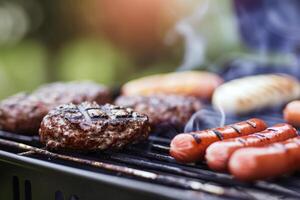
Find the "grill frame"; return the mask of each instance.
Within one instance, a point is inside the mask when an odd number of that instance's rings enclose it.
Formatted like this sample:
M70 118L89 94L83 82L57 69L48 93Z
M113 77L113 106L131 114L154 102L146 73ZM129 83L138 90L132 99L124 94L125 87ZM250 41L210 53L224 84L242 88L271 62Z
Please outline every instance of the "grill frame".
M105 174L98 171L92 171L87 168L81 169L77 166L62 162L58 162L55 160L45 161L45 157L42 159L35 156L31 157L31 154L21 156L17 154L11 148L4 151L0 149L0 171L5 173L0 181L0 188L5 188L6 191L0 192L0 199L23 199L27 200L34 199L56 200L67 199L97 199L102 198L119 199L120 195L124 199L212 199L216 200L221 199L228 199L228 196L219 196L210 194L206 192L189 190L151 182L124 176L118 176L118 174ZM270 194L274 191L278 192L275 199L295 199L300 198L300 193L296 193L297 196L291 191L271 182L262 181L254 185L244 186L238 183L233 188L227 187L224 189L228 190L233 189L239 191L243 186L248 190L253 190L258 193L262 193L265 195L257 197L252 195L248 196L246 194L247 199L264 199L272 196L263 196ZM34 136L21 136L0 131L0 138L8 139L6 141L15 141L25 143L37 147L43 146L38 141L38 137ZM19 198L11 198L14 196L4 196L5 194L12 195L12 183L13 177L19 178L20 191ZM149 141L153 147L160 149L162 151L166 151L158 144L166 144L167 138L151 136ZM283 120L278 114L265 116L260 113L259 117L269 122L269 126ZM122 155L127 155L126 152L108 152L107 154L118 159L122 158ZM65 198L55 197L55 193L59 190L65 195ZM238 120L244 120L240 117L238 118L227 118L227 122L231 123ZM184 165L174 164L183 169L190 168L190 165ZM30 193L26 192L26 182L30 187ZM174 166L171 159L169 164L165 166ZM36 188L43 188L43 194ZM90 158L94 160L97 156L97 154ZM212 116L217 116L216 113L211 112ZM241 199L243 194L245 190L241 190ZM61 152L62 155L69 154L66 152ZM80 186L88 184L88 188ZM201 177L195 179L203 181ZM298 185L300 189L300 177ZM141 167L132 167L134 168L141 169ZM150 172L153 170L146 168ZM196 178L186 178L193 180ZM211 184L211 179L207 181ZM161 172L161 170L154 170L156 171ZM125 162L125 166L129 164ZM59 182L54 181L59 180Z
M67 196L76 195L80 199L91 199L107 198L108 193L111 199L122 196L125 199L179 199L193 199L198 198L200 193L203 197L203 199L207 199L211 195L191 191L183 193L169 187L148 183L127 178L103 174L75 168L26 157L3 151L0 151L0 159L1 163L0 167L1 171L8 174L1 179L1 188L7 188L7 191L1 191L0 195L0 199L14 199L10 185L12 181L11 178L15 176L23 180L30 180L32 184L32 199L55 200L55 191L61 191ZM96 187L99 191L92 194L88 194L86 193L92 189L90 188L80 188L80 185L83 185L87 183L89 187ZM36 185L42 186L39 188L49 188L42 194L37 191ZM59 182L56 183L52 180L63 175L64 177L59 179ZM74 184L74 180L80 180L80 182ZM114 197L113 193L117 191L118 195ZM44 175L43 182L39 176ZM111 188L107 192L103 193L107 188ZM72 188L66 186L68 185L72 186Z
M182 199L211 199L218 200L223 198L197 191L185 190L180 189L153 183L146 182L139 180L135 180L121 176L103 174L98 172L93 172L86 169L81 169L74 167L76 166L69 167L67 162L63 165L55 163L55 160L50 159L50 162L39 159L23 156L19 156L24 152L12 153L7 151L0 150L0 171L10 174L6 179L0 179L0 185L10 184L12 177L23 177L23 180L32 180L39 185L44 185L43 188L49 188L49 191L44 191L46 195L40 196L35 196L36 192L32 191L33 199L53 199L53 192L50 191L57 185L41 183L39 175L33 175L34 173L43 171L45 176L46 176L47 182L54 182L48 177L54 174L54 175L58 176L62 186L68 185L67 181L56 174L70 175L85 182L89 185L93 185L91 181L95 181L101 191L88 196L83 196L83 199L97 199L107 197L102 194L103 187L109 186L116 189L118 192L129 199ZM76 196L80 196L85 195L87 191L81 187L75 188L72 185L72 189L67 189L65 193L69 194L73 191L78 191ZM0 193L0 199L11 199L6 196L1 197L1 194L10 193L10 191L9 190ZM114 198L110 195L110 199L117 199L119 198ZM62 156L66 154L58 154ZM112 189L111 194L114 194ZM10 188L7 186L3 188ZM140 192L141 196L138 195Z

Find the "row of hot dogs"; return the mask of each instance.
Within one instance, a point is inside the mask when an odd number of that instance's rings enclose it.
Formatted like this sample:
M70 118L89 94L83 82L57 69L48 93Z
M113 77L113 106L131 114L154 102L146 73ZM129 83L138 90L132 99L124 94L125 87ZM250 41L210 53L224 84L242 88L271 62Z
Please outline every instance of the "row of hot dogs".
M235 177L240 180L249 181L274 177L280 175L291 172L300 168L300 138L295 128L288 124L284 123L268 127L264 121L259 119L249 119L249 120L218 128L195 132L179 134L172 141L170 147L170 153L178 162L193 162L205 160L210 168L217 171L229 171Z

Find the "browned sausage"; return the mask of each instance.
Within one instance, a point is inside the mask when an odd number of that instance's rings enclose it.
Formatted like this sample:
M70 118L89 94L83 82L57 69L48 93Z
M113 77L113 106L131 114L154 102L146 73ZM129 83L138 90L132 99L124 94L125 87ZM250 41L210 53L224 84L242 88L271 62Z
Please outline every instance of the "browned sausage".
M207 130L188 133L183 133L178 135L171 141L170 148L170 155L180 162L194 162L203 159L207 147L211 144L217 141L225 139L232 138L240 136L247 135L264 130L267 126L265 122L259 119L254 118L249 120L219 128L209 129Z
M217 87L222 84L223 80L216 74L208 72L202 71L184 71L180 72L176 72L164 74L160 74L144 77L139 79L133 80L123 85L122 89L122 94L125 96L130 96L139 95L144 96L156 94L169 94L187 96L193 96L202 99L207 100L211 99L212 94Z
M293 101L288 104L287 105L284 110L284 119L290 124L296 127L300 127L300 101Z
M284 124L278 124L267 129L261 132L241 137L229 139L222 141L216 142L208 147L205 155L207 162L208 166L212 169L218 171L227 171L228 162L232 154L237 150L244 147L255 147L262 146L276 142L284 141L285 140L297 136L297 132L295 128L288 124L282 123Z
M256 180L269 178L292 172L300 169L300 136L292 138L285 141L276 143L263 147L255 147L243 148L236 151L232 156L229 161L229 169L235 178L245 181L252 181Z

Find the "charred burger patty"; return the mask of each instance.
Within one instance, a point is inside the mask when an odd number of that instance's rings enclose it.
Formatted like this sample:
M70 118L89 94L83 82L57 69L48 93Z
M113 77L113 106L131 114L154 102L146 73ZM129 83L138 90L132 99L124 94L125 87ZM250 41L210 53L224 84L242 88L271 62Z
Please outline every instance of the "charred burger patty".
M95 103L84 102L84 103L78 105L72 104L66 104L58 107L50 111L48 115L45 116L41 124L41 127L39 132L41 141L46 144L46 147L50 149L65 149L89 151L111 149L118 149L130 143L134 143L146 139L150 130L149 122L147 116L138 113L129 108L124 108L108 104L102 106Z

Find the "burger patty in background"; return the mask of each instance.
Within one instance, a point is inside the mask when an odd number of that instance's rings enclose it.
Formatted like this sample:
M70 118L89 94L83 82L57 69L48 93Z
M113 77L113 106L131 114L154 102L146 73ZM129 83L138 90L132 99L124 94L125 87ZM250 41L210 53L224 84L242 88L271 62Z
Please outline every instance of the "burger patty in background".
M152 127L157 128L161 126L170 126L175 128L176 130L181 131L185 125L192 115L194 113L199 110L202 106L198 98L192 97L188 97L177 95L172 95L156 94L158 95L142 96L121 96L115 101L116 105L120 105L126 107L132 108L138 112L145 114L149 117L150 123Z
M30 135L34 135L38 133L38 129L43 118L50 110L62 104L69 103L73 103L78 104L84 101L95 101L100 104L111 102L110 91L105 86L90 82L70 82L68 83L54 83L42 86L30 94L20 93L6 99L0 102L0 127L2 130Z

